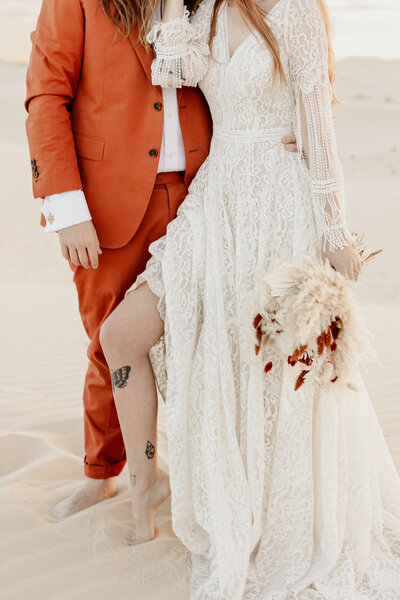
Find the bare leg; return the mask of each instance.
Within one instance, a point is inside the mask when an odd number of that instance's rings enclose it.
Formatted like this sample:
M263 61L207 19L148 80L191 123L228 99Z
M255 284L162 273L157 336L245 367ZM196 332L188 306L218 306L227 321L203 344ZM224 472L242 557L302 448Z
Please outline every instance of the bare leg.
M134 529L131 536L131 543L140 543L154 538L154 515L159 505L170 495L169 478L157 465L157 395L153 371L148 354L150 349L162 335L164 326L157 309L158 298L152 292L146 282L128 295L102 326L100 337L101 344L110 369L115 401L126 450L131 484L134 521Z
M86 477L84 485L80 488L71 496L56 505L52 512L53 516L57 519L62 519L68 516L106 499L113 497L117 494L116 476L105 479L93 479Z

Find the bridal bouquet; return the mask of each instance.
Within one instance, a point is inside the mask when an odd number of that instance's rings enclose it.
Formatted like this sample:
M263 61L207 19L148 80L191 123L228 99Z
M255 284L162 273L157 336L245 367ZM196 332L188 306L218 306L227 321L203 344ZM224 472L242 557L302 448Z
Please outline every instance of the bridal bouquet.
M359 307L352 293L352 283L332 268L328 260L322 262L308 258L300 260L285 260L264 274L258 274L253 309L253 330L255 355L261 354L265 364L266 374L273 369L273 356L280 355L293 370L295 391L308 382L326 386L343 384L356 392L356 375L361 358L372 353L367 330L361 317ZM361 258L362 265L368 264L379 251L364 257L365 248L360 235L353 233Z

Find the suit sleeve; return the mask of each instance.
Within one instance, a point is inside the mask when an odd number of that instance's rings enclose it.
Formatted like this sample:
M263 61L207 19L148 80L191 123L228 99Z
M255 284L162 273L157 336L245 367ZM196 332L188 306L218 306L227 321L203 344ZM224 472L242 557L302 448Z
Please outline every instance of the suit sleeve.
M43 0L42 8L38 20L36 30L31 34L32 48L26 79L27 91L25 106L28 113L26 128L30 152L33 181L34 197L42 197L71 190L82 189L70 116L70 111L78 85L81 69L83 55L85 22L84 14L79 0Z

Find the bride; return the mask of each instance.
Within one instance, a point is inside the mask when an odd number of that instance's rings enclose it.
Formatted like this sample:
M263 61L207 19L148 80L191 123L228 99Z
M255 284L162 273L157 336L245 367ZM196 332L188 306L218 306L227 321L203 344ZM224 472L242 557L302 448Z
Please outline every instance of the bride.
M333 68L326 11L321 0L203 0L193 17L185 10L181 0L166 0L162 19L147 35L157 54L152 67L153 84L164 86L200 85L210 106L214 125L210 154L200 169L166 234L150 245L151 258L116 312L104 323L100 337L109 365L126 446L131 481L134 516L133 544L152 539L154 511L170 494L168 475L157 467L157 383L166 400L173 529L192 554L191 600L398 600L400 596L400 489L398 477L359 373L355 390L332 386L332 391L306 384L296 391L288 382L290 366L277 355L269 373L250 359L244 311L255 295L255 272L266 271L283 256L296 260L307 255L317 264L328 258L332 267L347 279L356 280L361 270L360 259L344 217L345 198L331 112ZM282 136L296 134L300 154L286 153L280 143Z

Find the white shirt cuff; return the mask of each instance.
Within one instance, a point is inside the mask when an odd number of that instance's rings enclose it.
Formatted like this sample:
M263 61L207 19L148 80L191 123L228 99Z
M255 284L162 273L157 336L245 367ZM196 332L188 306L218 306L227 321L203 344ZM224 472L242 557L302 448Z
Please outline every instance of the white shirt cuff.
M82 190L75 190L51 195L45 197L42 205L41 210L46 220L45 232L55 232L80 223L91 220L91 215L86 200L85 196Z

